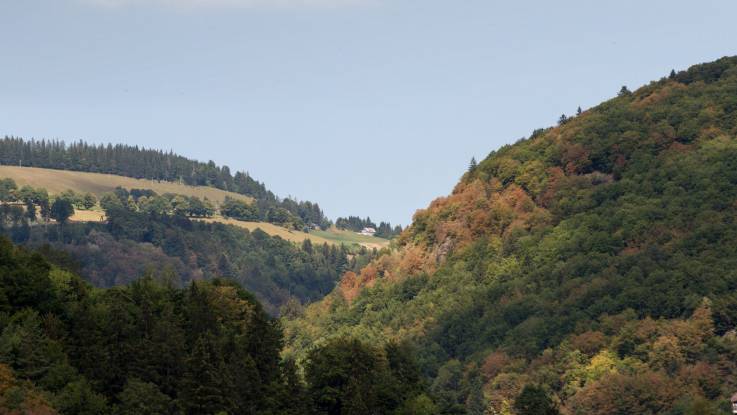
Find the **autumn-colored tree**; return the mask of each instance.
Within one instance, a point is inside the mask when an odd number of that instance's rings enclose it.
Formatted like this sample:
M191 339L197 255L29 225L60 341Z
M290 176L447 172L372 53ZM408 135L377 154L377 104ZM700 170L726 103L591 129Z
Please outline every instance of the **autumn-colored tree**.
M26 382L18 379L10 367L4 364L0 363L0 413L11 415L22 415L26 414L43 415L54 415L57 413L45 397Z
M632 375L615 373L607 375L597 381L591 383L566 402L566 406L571 414L579 415L646 414L666 413L682 395L677 381L662 373L650 372L645 372Z

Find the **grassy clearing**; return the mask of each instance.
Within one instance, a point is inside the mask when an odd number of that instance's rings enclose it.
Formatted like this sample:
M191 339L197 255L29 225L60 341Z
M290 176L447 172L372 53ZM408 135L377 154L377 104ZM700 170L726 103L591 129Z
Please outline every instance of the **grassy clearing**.
M312 235L320 237L339 243L352 244L357 244L365 246L368 248L375 248L380 249L389 245L389 240L381 238L370 236L361 235L351 231L337 229L334 227L326 231L317 230L309 232Z
M209 223L216 222L232 225L252 231L259 228L266 233L273 236L278 236L286 240L294 242L301 243L306 239L310 239L315 244L321 244L326 243L333 244L334 242L325 238L302 232L288 229L274 224L263 222L249 222L241 221L230 218L217 217L198 219Z
M100 210L85 210L75 209L74 215L70 217L70 221L77 222L101 222L105 221L105 215L104 211Z
M226 196L250 202L254 199L247 196L206 186L192 186L171 182L160 182L142 179L138 179L108 174L82 172L29 167L7 166L0 166L0 178L12 178L19 186L26 185L45 188L52 194L59 193L69 189L82 193L90 192L98 196L111 191L119 186L130 190L134 188L152 190L160 194L171 193L197 197L201 199L207 198L215 203L220 204Z
M8 166L0 166L0 178L12 178L19 186L28 185L47 189L51 195L70 189L80 193L89 192L99 196L114 189L119 186L128 189L149 189L161 194L170 193L207 198L217 204L221 203L226 196L249 202L253 201L250 197L205 186L192 186L169 182L159 182L107 174L93 173L28 167ZM216 216L212 218L198 219L208 222L218 222L232 225L251 230L259 228L268 234L299 243L309 238L314 244L344 244L348 245L359 244L370 249L375 248L380 249L389 245L389 241L381 238L359 235L353 232L332 228L326 231L312 231L308 233L291 230L267 222L245 222ZM69 220L77 222L100 222L105 220L104 212L97 210L75 210L75 214Z
M308 233L288 229L274 224L262 222L246 222L217 216L212 218L198 219L207 222L217 222L232 225L253 231L258 228L270 235L275 236L279 236L284 239L294 242L301 243L306 239L310 239L313 244L341 244L351 245L356 244L364 246L370 249L375 248L380 249L389 245L389 241L384 239L359 235L352 232L339 230L332 228L327 231L312 231Z

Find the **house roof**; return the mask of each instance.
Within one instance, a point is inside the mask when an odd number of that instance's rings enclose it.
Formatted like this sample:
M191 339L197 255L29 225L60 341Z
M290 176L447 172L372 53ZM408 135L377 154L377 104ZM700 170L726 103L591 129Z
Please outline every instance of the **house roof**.
M737 392L733 394L731 398L731 402L737 402Z

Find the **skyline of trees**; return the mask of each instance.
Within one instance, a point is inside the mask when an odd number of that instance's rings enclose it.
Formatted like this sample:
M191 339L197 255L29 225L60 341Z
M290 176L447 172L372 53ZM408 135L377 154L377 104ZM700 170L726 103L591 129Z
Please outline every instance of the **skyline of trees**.
M6 136L0 140L0 165L35 167L112 174L142 179L178 182L190 185L209 186L253 197L258 220L282 225L287 224L298 230L315 227L325 230L334 223L324 214L318 203L298 200L290 197L280 198L266 188L265 184L252 178L248 172L239 171L233 174L228 166L218 166L212 160L206 163L194 160L170 152L120 144L90 144L81 140L69 143L62 140L27 140L16 137ZM399 234L401 227L381 224L372 226L379 230L380 237L390 238Z
M120 144L90 144L81 140L70 143L60 140L25 140L21 138L5 136L0 142L0 164L6 165L47 168L111 174L143 179L179 182L190 185L208 186L249 196L256 198L260 219L267 221L274 216L273 209L282 209L300 220L303 224L314 224L323 228L329 227L330 222L317 203L286 198L280 198L266 188L264 184L254 179L246 172L239 171L232 175L229 166L218 166L212 160L206 163L186 158L175 153Z
M573 415L646 414L728 414L737 385L737 323L737 111L737 56L693 67L608 100L555 127L535 131L531 136L495 150L464 175L449 195L437 199L415 214L413 223L396 241L397 250L381 256L340 284L326 299L307 307L302 318L286 320L288 348L296 357L308 354L310 343L348 335L370 342L389 337L417 342L419 367L430 380L440 411L470 414L497 413L564 413Z

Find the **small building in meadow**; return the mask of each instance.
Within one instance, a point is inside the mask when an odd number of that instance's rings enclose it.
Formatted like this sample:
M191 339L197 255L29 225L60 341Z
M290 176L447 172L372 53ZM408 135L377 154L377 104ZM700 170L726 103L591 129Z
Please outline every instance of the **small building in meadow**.
M376 232L375 228L371 227L365 227L361 232L360 230L359 234L367 236L374 236Z

